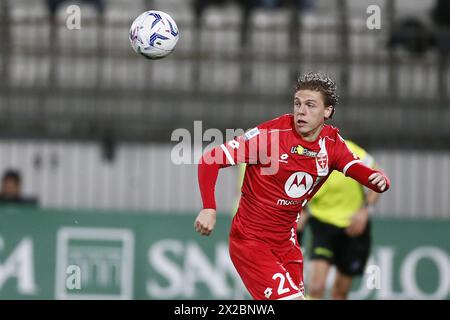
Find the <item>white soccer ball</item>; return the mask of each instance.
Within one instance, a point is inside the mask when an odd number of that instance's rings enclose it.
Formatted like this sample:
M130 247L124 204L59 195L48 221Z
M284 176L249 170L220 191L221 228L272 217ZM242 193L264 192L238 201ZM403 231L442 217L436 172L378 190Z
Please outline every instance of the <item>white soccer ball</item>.
M177 25L170 15L161 11L151 10L143 13L135 19L131 26L129 34L129 40L134 51L149 59L160 59L165 57L174 51L174 50L179 38L179 33Z

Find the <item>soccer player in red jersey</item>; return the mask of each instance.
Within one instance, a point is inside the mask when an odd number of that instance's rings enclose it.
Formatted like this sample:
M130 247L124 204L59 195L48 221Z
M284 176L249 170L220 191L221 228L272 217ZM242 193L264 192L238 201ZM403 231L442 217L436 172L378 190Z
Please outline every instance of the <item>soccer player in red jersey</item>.
M328 76L317 73L309 73L299 79L295 88L293 114L287 114L261 124L242 135L203 154L198 166L198 177L203 206L194 223L195 230L204 235L210 235L214 228L216 221L215 186L219 169L240 163L247 163L240 203L232 222L229 241L230 257L244 284L254 299L304 299L303 270L303 259L296 235L296 226L302 209L322 185L333 170L338 170L378 193L388 190L390 183L385 173L366 167L360 159L348 149L337 128L326 124L326 120L332 117L337 102L336 85Z

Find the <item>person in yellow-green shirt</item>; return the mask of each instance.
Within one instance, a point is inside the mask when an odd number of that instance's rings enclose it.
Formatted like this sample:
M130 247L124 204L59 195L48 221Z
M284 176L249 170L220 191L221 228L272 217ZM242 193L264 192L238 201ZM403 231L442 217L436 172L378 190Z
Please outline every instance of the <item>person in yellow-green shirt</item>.
M310 254L311 263L307 286L307 293L310 298L319 299L324 297L326 282L331 265L336 265L336 275L331 294L332 299L346 299L351 288L352 278L363 274L370 251L371 241L370 220L369 215L380 194L370 190L366 191L364 187L356 181L335 170L314 197L310 201L299 224L298 233L299 241L306 221L310 227L312 235ZM346 140L347 147L354 153L368 166L372 168L376 167L374 159L363 149L353 142Z
M238 181L236 192L237 196L236 197L236 201L234 207L232 211L233 217L237 211L239 204L241 193L241 189L242 187L245 174L246 167L246 163L240 163L242 164L238 164L237 169L238 167L237 178L237 183Z

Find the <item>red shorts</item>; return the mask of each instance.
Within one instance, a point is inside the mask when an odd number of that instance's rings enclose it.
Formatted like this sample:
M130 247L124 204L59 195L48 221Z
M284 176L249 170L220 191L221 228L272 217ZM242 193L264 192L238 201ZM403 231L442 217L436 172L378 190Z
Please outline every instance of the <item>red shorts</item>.
M230 257L245 286L253 298L257 300L296 299L294 298L304 297L303 272L303 259L301 251L297 244L281 254L272 248L266 243L260 241L240 238L230 237L229 246Z

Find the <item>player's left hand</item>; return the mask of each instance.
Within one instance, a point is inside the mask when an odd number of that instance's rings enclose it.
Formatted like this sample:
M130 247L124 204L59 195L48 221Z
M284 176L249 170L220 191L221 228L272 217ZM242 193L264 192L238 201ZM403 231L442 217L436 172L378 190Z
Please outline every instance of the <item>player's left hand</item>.
M369 182L374 185L376 185L378 189L380 192L384 192L386 190L387 184L387 179L382 173L378 172L374 173L369 176Z
M361 235L364 231L367 225L369 218L368 208L364 207L352 216L351 224L345 230L346 233L351 237L355 237Z

